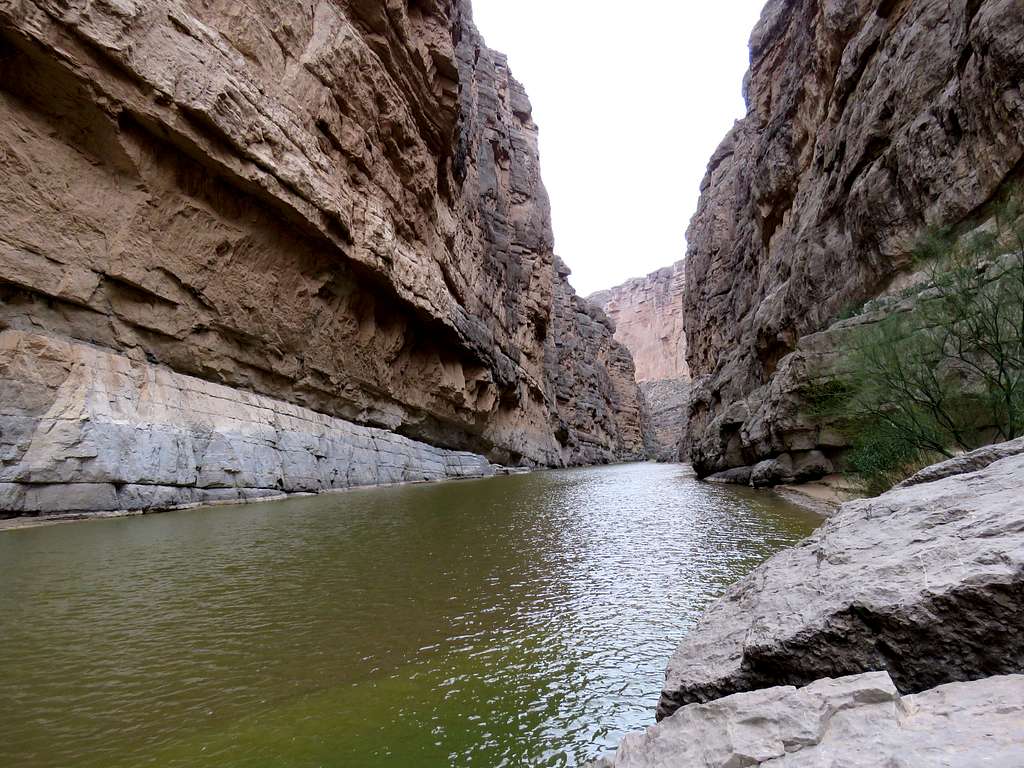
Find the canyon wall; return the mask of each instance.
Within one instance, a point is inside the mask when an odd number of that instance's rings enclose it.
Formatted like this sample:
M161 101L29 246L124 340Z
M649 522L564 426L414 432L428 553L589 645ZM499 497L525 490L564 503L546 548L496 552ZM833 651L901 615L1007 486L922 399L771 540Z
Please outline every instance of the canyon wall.
M96 468L117 465L116 441L47 442L56 424L101 419L145 433L154 429L152 407L104 409L83 367L100 358L121 376L116 397L145 401L152 381L201 381L227 388L209 403L271 398L274 413L296 406L306 414L404 436L418 445L481 454L493 462L555 466L612 461L641 456L640 407L631 359L605 322L574 295L556 258L529 100L500 55L487 48L472 22L468 0L310 0L285 5L259 0L243 7L221 0L111 1L6 0L0 3L0 325L5 353L0 363L0 483L29 487L78 482L128 482ZM191 434L194 421L160 411L160 423ZM276 490L318 490L284 477L270 483ZM160 484L143 467L132 482ZM259 432L242 417L233 428ZM168 459L154 448L152 462Z
M703 183L699 208L688 232L685 308L689 363L695 378L687 435L688 453L701 476L787 454L794 462L843 449L843 437L823 428L803 405L799 394L809 375L808 355L828 357L842 333L820 335L847 309L886 292L911 269L911 248L928 225L972 226L995 196L1020 181L1024 148L1024 6L1017 0L769 0L751 39L751 68L743 86L748 110L715 152Z
M685 428L690 388L690 374L686 359L686 338L683 314L683 299L685 291L685 264L681 261L672 266L589 296L587 300L600 307L614 324L615 338L630 351L636 367L636 377L644 397L646 414L645 445L649 456L664 461L676 461L679 457L679 444Z
M664 268L641 278L634 278L619 286L592 294L587 299L602 308L615 325L615 338L628 348L634 360L637 382L690 378L686 357L686 339L683 317L683 305L685 290L685 266L682 260L670 267Z

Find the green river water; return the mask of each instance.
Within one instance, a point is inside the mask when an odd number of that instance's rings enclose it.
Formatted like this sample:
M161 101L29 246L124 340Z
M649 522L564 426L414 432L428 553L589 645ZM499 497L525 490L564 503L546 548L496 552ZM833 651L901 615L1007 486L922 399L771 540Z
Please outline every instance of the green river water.
M334 496L0 532L0 766L15 768L308 768L319 766L574 766L599 754L627 731L651 724L669 654L710 601L769 555L809 534L819 519L771 495L698 483L682 465L638 464L439 484L356 491Z

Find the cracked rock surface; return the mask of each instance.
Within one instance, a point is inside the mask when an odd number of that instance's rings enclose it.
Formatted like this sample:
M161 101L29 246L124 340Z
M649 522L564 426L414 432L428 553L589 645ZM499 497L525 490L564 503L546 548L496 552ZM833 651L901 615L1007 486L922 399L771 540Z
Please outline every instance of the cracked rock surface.
M198 503L251 500L295 493L317 493L359 486L494 475L496 468L480 455L436 448L384 430L360 426L292 404L202 380L90 346L5 330L0 338L0 420L4 464L0 468L0 509L16 513L70 513L160 509Z
M995 461L982 470L891 491L878 498L846 503L817 532L797 546L773 557L733 587L709 609L671 658L658 710L661 719L687 704L708 701L735 693L780 685L805 685L818 679L886 669L900 692L916 692L949 682L1024 671L1024 454Z
M801 340L832 326L846 311L884 293L913 271L912 250L926 225L969 226L984 220L986 203L1020 182L1024 168L1024 4L1015 0L769 0L751 38L751 66L744 84L747 110L710 159L698 209L687 233L685 316L689 363L695 381L687 430L687 452L701 476L770 459L782 453L845 447L847 441L801 416L797 394L804 382Z
M904 768L973 768L978 765L1010 768L1024 764L1024 675L1000 676L972 682L947 684L918 694L901 696L887 673L873 672L836 679L822 679L800 689L787 686L731 695L706 704L691 704L648 730L627 735L614 755L596 762L591 768L736 768L754 766L777 768L876 768L883 765Z

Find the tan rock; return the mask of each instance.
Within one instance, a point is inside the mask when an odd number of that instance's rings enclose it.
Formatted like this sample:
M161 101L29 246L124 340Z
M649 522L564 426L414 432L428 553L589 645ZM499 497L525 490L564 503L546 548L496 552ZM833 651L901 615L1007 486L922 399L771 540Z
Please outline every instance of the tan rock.
M615 338L629 350L636 367L636 377L644 397L646 414L645 447L649 457L665 461L676 461L679 457L681 436L685 430L690 388L690 376L686 358L686 336L683 321L683 298L685 286L683 261L673 266L627 282L620 286L593 294L587 298L608 316L615 328Z
M636 278L616 287L589 295L588 300L602 308L615 325L615 338L629 349L636 367L637 382L690 379L686 356L686 337L683 318L683 305L685 290L685 277L684 262L680 261L671 267L659 270L643 278Z
M500 462L566 465L640 456L639 400L628 354L612 342L610 329L571 307L573 295L553 254L548 200L540 177L536 130L528 99L501 56L487 48L472 23L468 0L381 4L355 0L285 4L254 0L242 14L235 2L179 0L105 3L22 0L0 6L0 327L96 346L206 381L273 398L365 426L385 428L444 448L475 451Z

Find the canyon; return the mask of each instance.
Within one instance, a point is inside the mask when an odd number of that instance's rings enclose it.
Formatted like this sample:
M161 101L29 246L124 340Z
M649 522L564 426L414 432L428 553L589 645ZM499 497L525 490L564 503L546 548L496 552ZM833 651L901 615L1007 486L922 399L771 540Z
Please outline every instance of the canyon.
M425 524L439 551L452 540L450 509L464 510L462 537L479 568L480 609L506 647L491 560L523 554L504 581L544 576L552 647L565 654L558 623L583 614L548 573L554 562L601 609L644 602L616 589L633 564L614 544L625 515L663 525L657 562L643 560L659 582L690 587L676 556L708 578L700 595L721 595L695 623L658 619L657 634L683 633L647 731L632 733L596 766L745 765L877 764L878 750L894 762L942 753L945 765L1021 761L1024 652L1024 440L1005 441L924 469L877 498L849 501L798 533L818 530L788 550L778 498L701 479L763 488L820 479L842 469L851 438L818 411L812 394L828 384L860 329L908 308L920 287L914 244L930 225L970 234L990 223L997 200L1024 181L1024 4L1015 0L769 0L750 39L750 70L742 86L747 110L711 157L681 262L583 299L555 247L531 103L504 56L486 47L467 0L250 0L0 0L0 516L82 517L324 494L354 488L658 459L694 468L645 465L448 486ZM465 585L413 533L404 541L422 556L421 573L455 579L428 601L396 589L426 611L458 600ZM349 502L373 524L388 513L400 532L420 507L374 496ZM347 543L330 565L359 558L337 516L317 518L324 535ZM743 540L725 571L716 559L723 530ZM235 517L257 557L266 541ZM524 524L519 513L543 507L548 517ZM517 653L542 634L526 626ZM509 623L531 615L530 593ZM472 492L486 495L488 515L478 514ZM601 565L577 569L583 551ZM409 648L438 649L410 634Z
M620 461L644 456L640 401L629 353L613 339L608 321L574 293L566 280L570 270L554 255L548 199L540 177L536 127L526 93L474 27L468 1L271 3L185 2L40 2L0 3L0 482L3 513L89 510L96 501L142 509L182 499L327 490L383 476L376 453L338 436L382 429L401 450L471 452L485 458L471 465L565 466ZM421 468L398 474L400 480L436 477Z
M1018 190L1024 156L1024 6L1011 0L813 2L809 0L769 0L750 39L751 66L743 85L748 110L713 154L687 238L683 323L693 384L682 448L698 475L722 482L765 487L814 480L842 467L851 438L815 400L844 368L862 330L915 307L929 287L914 252L923 231L938 226L958 237L993 230L1000 199ZM1024 699L1024 561L1021 440L1017 438L927 467L879 497L843 503L809 539L774 556L728 590L685 635L669 663L654 726L632 733L592 768L856 765L1015 765L1024 760L1020 702Z

